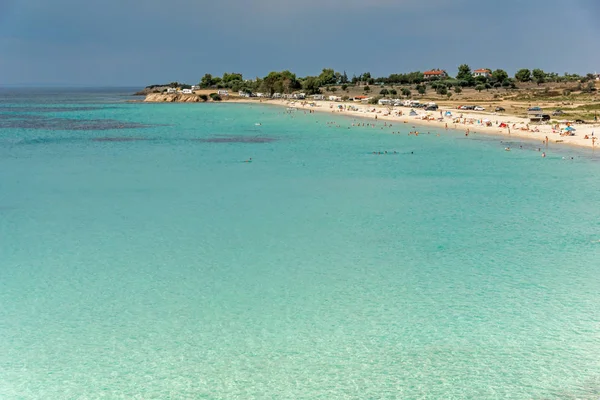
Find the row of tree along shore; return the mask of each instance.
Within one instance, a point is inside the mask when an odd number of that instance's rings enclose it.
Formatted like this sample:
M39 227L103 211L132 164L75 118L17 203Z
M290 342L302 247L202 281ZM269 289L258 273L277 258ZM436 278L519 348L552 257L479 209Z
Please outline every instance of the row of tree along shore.
M480 91L493 88L517 89L519 85L532 82L538 85L549 82L576 82L580 84L580 90L591 92L595 90L594 81L599 79L598 74L579 75L566 73L562 75L537 69L519 69L512 78L505 70L499 69L494 70L485 68L473 71L467 64L459 65L457 75L453 78L444 70L435 70L423 72L395 73L385 77L373 77L369 71L349 78L345 72L338 72L333 69L326 68L317 76L298 77L290 71L271 72L263 78L245 79L241 73L224 73L222 77L205 74L197 85L192 85L176 82L163 85L152 85L145 88L146 93L166 91L168 87L184 89L228 89L235 92L290 93L301 91L309 95L322 93L323 89L339 86L344 90L351 86L366 86L370 85L391 86L403 86L416 85L414 89L421 93L425 93L427 83L440 94L453 88L455 92L460 93L461 88L474 88Z

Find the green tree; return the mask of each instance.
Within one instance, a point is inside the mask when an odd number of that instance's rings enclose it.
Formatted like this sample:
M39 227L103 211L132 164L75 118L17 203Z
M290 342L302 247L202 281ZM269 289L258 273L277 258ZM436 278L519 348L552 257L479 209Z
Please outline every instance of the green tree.
M545 82L546 74L543 70L539 69L534 69L532 72L533 78L538 85L540 85Z
M370 90L370 86L366 85L363 90L366 92L370 92L371 88Z
M493 71L492 76L492 80L495 82L500 82L500 83L507 79L509 77L507 72L501 69L496 69L498 70Z
M478 84L484 84L484 85L488 82L488 78L485 76L480 75L475 78L475 82Z
M520 69L515 75L515 79L520 82L527 82L531 81L531 71L528 69Z
M318 78L313 76L307 76L302 83L302 87L305 92L310 95L319 94L321 93L320 87L320 83Z
M424 85L418 85L417 88L418 93L422 95L424 95L426 92L426 86Z
M345 83L341 85L341 89L344 91L346 91L348 88L348 84Z
M205 74L202 78L199 85L200 86L203 88L207 88L212 86L214 84L213 82L213 78L211 74Z
M437 90L436 91L439 95L443 95L441 96L447 95L448 91L446 87L447 86L438 86Z
M401 92L403 96L410 97L412 93L411 92L408 88L403 88Z
M456 77L457 80L464 80L468 82L472 82L473 81L473 77L471 69L468 64L463 64L458 67L458 73Z
M448 91L447 96L449 100L451 98L453 94L450 92L449 93Z
M457 86L455 87L454 88L454 92L458 94L461 93L462 93L462 91L461 87Z
M297 80L296 75L287 70L279 72L272 72L263 79L260 87L261 91L271 94L278 92L279 93L290 93L294 90L301 88L301 83Z
M475 88L475 91L476 89L479 93L480 92L485 89L485 86L480 84L481 85L477 85Z
M340 83L343 84L347 84L349 81L348 77L346 73L346 71L344 71L341 77Z
M389 92L388 90L384 88L385 89L383 89L378 93L385 97L386 96L390 93Z
M324 86L336 84L336 80L335 71L332 69L323 69L321 74L318 77L320 81L322 86Z
M224 73L222 78L222 82L223 82L226 84L230 83L234 81L243 81L243 77L241 73Z
M397 95L397 91L394 89L390 89L389 92L390 95L395 95L393 96Z

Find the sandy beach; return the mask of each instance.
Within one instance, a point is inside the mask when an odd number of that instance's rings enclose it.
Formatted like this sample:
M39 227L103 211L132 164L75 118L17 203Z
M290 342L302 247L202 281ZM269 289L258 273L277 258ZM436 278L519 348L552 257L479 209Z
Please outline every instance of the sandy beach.
M244 99L232 99L228 101L258 104L265 104L296 108L300 110L332 113L393 123L397 123L411 126L411 132L423 131L428 126L437 128L463 130L467 135L481 133L499 135L509 138L516 137L539 141L540 145L545 144L572 145L591 148L595 148L600 145L600 141L595 139L600 132L600 124L582 124L562 123L557 125L547 124L531 124L527 118L506 114L473 111L465 112L461 110L440 107L437 111L426 111L422 109L412 109L408 107L396 107L346 102L320 101L266 100ZM415 111L416 115L411 115L411 110ZM570 132L564 129L573 129Z

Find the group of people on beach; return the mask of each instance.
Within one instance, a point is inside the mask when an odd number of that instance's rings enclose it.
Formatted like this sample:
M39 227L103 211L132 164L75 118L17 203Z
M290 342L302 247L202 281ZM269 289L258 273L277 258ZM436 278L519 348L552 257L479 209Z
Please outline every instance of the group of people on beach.
M379 127L381 130L393 128L393 124L386 121L379 122L375 116L376 123L367 121L354 119L347 127L348 130L352 127L362 127L375 128ZM338 121L327 121L326 126L333 128L346 128ZM392 151L374 151L370 154L377 155L401 154L394 150ZM408 133L409 136L413 135L417 137L425 132L421 132L413 125ZM471 121L470 121L465 118L461 118L457 120L456 119L454 128L457 128L456 123L461 123L467 125L475 124ZM513 129L526 130L535 132L539 132L536 127L532 130L527 124L522 128L518 128L516 124L512 124ZM510 130L511 127L507 124L496 121L497 124ZM547 155L545 151L541 151L541 148L537 148L537 152L541 152L541 158L546 158ZM466 127L465 132L465 136L469 136L472 132L470 127ZM543 143L547 148L549 144L549 140L548 136L545 136ZM401 130L393 130L391 134L402 134ZM445 130L450 129L447 121L444 125ZM503 149L506 151L511 151L511 146L507 146ZM315 110L307 110L309 114L314 114ZM437 137L441 136L439 132L435 132ZM426 134L431 134L431 132L427 130ZM596 137L592 137L592 141L595 141ZM523 149L522 145L519 149ZM410 154L414 154L412 151ZM251 162L251 160L245 162Z

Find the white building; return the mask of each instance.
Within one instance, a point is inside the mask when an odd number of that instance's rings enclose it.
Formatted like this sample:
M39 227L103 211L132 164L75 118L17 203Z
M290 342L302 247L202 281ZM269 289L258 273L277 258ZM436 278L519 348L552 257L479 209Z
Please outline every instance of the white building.
M192 85L191 88L192 91L195 91L200 89L201 88L197 85Z
M183 89L182 92L184 94L191 94L193 93L192 89Z
M177 89L175 88L167 88L167 94L173 94L177 92Z
M448 76L445 70L435 69L432 70L423 72L424 78L424 79L428 80L435 79L446 79Z
M337 96L329 96L329 101L337 101L337 102L341 101L341 97Z
M272 96L272 98L281 98L283 97L281 93L274 93Z
M218 95L221 95L228 96L229 94L227 90L218 90Z
M320 94L315 94L317 95L313 95L313 99L316 100L323 100L325 99L324 95Z
M478 69L474 71L473 72L473 77L477 77L482 76L488 78L490 78L492 75L490 70L486 69Z

